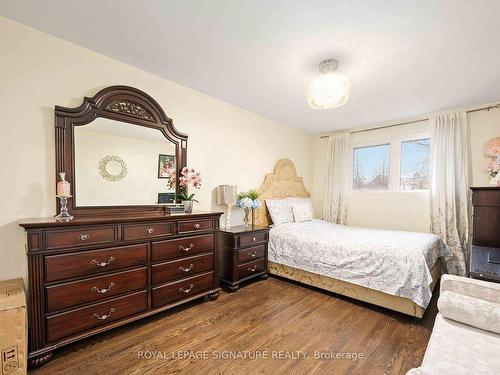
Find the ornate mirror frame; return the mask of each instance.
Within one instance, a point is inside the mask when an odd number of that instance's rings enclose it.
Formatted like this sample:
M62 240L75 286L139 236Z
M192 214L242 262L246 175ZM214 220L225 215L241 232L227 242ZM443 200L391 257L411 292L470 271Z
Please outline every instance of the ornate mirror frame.
M79 107L71 108L55 106L55 132L56 166L55 175L57 183L60 172L66 172L66 178L71 184L73 198L68 199L68 208L73 215L83 216L90 215L165 215L166 211L165 206L157 205L102 206L87 206L77 207L75 177L74 127L87 125L99 117L160 130L167 140L175 144L176 154L176 166L177 182L182 168L186 166L187 154L187 142L188 136L175 129L172 119L167 117L160 105L149 95L135 88L127 86L111 86L100 90L94 97L84 97L83 103ZM176 184L176 193L178 193L178 184Z

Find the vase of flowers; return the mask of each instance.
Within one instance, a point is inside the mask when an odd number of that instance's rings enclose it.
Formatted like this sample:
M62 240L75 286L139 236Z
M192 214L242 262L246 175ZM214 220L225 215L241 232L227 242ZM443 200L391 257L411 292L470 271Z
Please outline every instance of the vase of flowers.
M250 191L238 193L237 197L236 206L244 209L244 222L245 226L249 226L250 219L249 216L251 211L253 214L254 209L260 208L260 202L258 198L260 194L254 190L250 190Z
M179 194L177 194L177 198L184 204L184 213L192 213L193 207L193 202L200 203L195 198L195 194L193 193L189 194L188 189L190 185L195 189L200 189L202 180L201 173L193 168L184 167L181 171L181 175L179 178ZM170 185L174 179L173 185L175 187L175 173L171 178Z
M486 159L483 165L483 172L489 175L490 179L490 185L495 186L500 186L500 137L496 137L486 142L483 147L483 152Z

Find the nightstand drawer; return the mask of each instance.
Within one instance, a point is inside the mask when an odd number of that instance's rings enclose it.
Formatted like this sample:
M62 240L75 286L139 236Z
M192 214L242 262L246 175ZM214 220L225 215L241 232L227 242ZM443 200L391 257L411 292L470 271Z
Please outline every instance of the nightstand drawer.
M109 226L107 227L103 227L85 228L76 230L72 230L50 231L46 233L46 246L48 250L85 246L106 244L111 243L115 243L117 240L117 226Z
M257 245L259 246L248 247L250 248L241 249L237 251L237 260L238 264L244 263L247 262L264 257L265 253L265 245Z
M81 304L100 300L128 292L145 289L147 285L147 272L146 268L139 269L106 275L83 280L46 287L47 307L47 312L51 312L74 306Z
M196 274L205 271L211 270L213 265L213 254L206 254L197 256L182 258L183 259L152 265L152 283L155 285Z
M243 278L266 270L265 261L266 260L262 259L257 261L244 264L238 266L238 278Z
M179 234L186 233L195 232L199 231L212 230L214 227L214 223L212 219L209 219L205 220L188 220L182 221L182 220L178 222L178 230Z
M146 244L139 244L98 250L86 251L57 255L53 255L45 257L45 263L46 271L45 275L46 281L54 281L68 278L90 276L97 274L128 267L146 265Z
M257 233L241 235L239 237L239 246L244 246L253 244L262 243L267 241L267 232L261 232Z
M152 223L148 224L128 225L123 225L123 236L125 241L148 239L151 238L166 236L173 234L173 227L172 223L168 222L169 223Z
M209 272L201 275L185 279L154 288L153 287L152 296L153 307L160 307L166 304L174 302L191 296L203 291L214 287L213 272Z
M175 258L183 256L190 256L190 255L213 250L214 242L214 237L211 233L207 235L186 237L181 239L170 240L155 242L152 245L152 258L153 262Z

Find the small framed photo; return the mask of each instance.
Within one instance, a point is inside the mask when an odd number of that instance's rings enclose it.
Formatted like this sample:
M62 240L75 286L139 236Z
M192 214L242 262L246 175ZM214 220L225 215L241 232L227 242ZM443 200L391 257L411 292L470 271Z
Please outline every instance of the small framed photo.
M170 171L175 168L175 156L173 155L161 154L159 155L158 168L158 178L165 179L169 179L170 177Z

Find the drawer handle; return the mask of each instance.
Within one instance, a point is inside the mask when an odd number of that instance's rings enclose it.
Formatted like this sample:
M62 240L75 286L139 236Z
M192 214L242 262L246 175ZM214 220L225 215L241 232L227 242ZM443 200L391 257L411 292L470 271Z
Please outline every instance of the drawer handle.
M99 289L99 288L95 286L91 288L91 291L96 292L102 294L104 294L108 292L111 288L115 286L115 283L111 282L110 282L108 287L106 288Z
M180 265L179 270L184 272L188 272L192 270L194 266L193 264L189 264L189 267L187 268L181 266Z
M187 294L191 292L194 286L194 284L190 284L189 288L182 288L184 287L179 288L179 292Z
M90 235L85 233L81 233L78 235L78 239L82 241L84 241L90 238Z
M201 225L198 223L197 223L193 225L194 229L200 229Z
M107 314L102 314L94 313L92 316L93 319L104 320L105 320L111 316L116 310L115 308L110 308Z
M253 237L252 240L252 242L256 242L257 239L255 238L257 237Z
M256 251L254 251L248 254L248 255L253 258L256 257L257 254Z
M257 268L257 265L253 265L253 266L248 268L248 271L253 272L255 272Z
M115 260L115 258L111 256L111 258L110 256L106 262L99 262L95 259L92 259L91 263L94 264L95 264L99 267L105 267L111 263Z
M154 228L147 228L146 231L147 234L153 234L154 232Z
M185 252L188 252L193 249L194 245L192 242L187 248L182 246L182 245L179 246L179 250L181 250Z

